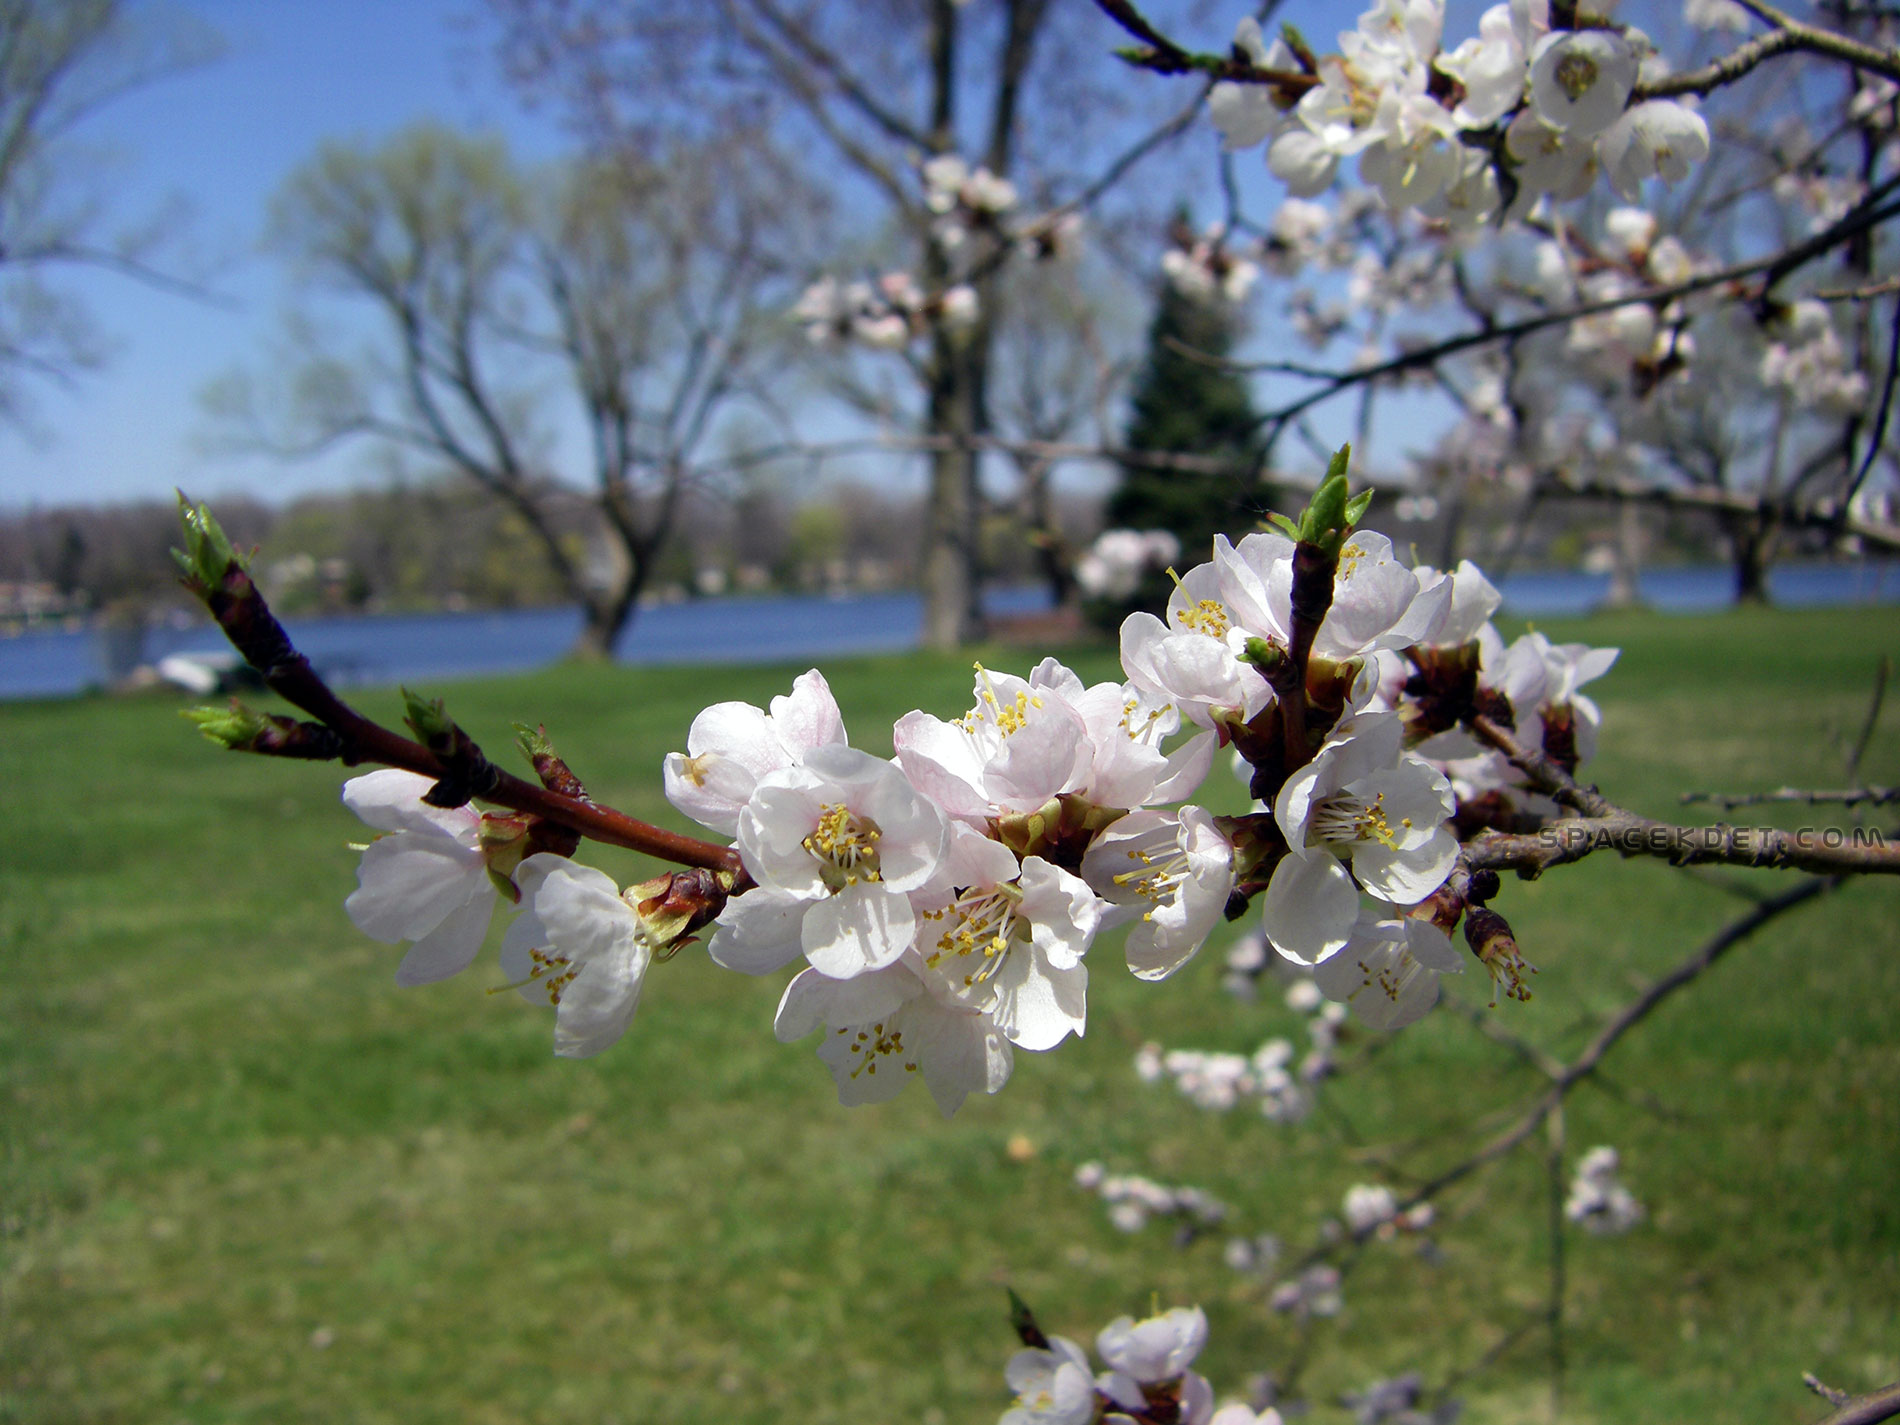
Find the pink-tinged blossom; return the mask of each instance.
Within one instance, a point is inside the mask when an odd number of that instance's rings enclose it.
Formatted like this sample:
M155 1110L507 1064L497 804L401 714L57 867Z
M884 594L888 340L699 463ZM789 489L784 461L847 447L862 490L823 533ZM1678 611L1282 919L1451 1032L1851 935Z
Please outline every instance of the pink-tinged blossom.
M622 1036L637 1007L643 982L656 946L645 926L608 875L562 857L542 853L523 860L516 877L530 908L510 927L501 948L501 965L511 984L532 1002L548 1004L555 1010L555 1053L565 1057L587 1057L603 1051Z
M1408 647L1439 620L1452 592L1449 586L1422 589L1411 569L1398 559L1387 537L1362 530L1349 537L1341 547L1332 602L1313 642L1312 657L1341 662L1378 650ZM1242 648L1250 636L1284 648L1291 646L1293 541L1273 533L1248 534L1237 546L1217 537L1215 548L1216 588L1234 630L1227 641Z
M689 730L687 754L669 753L663 764L664 789L671 804L701 824L729 836L737 834L739 814L763 777L794 765L813 748L848 743L840 711L822 675L814 669L796 678L790 695L773 698L769 713L737 701L714 704L699 713Z
M1085 687L1074 673L1052 658L1043 660L1026 679L978 669L975 706L963 717L949 722L917 710L899 720L894 735L898 762L914 785L952 816L979 824L995 816L1036 811L1056 796L1074 795L1105 807L1131 807L1186 798L1204 777L1214 749L1211 733L1190 740L1170 754L1160 744L1179 727L1179 713L1171 702L1131 685L1103 683Z
M1456 647L1475 641L1502 602L1502 596L1475 564L1465 558L1454 572L1446 573L1425 565L1416 566L1413 572L1422 593L1442 582L1451 584L1451 592L1441 618L1417 639L1423 645Z
M1328 998L1347 1005L1373 1030L1391 1031L1416 1021L1432 1008L1438 999L1438 975L1463 971L1463 959L1444 932L1427 920L1398 916L1390 906L1366 910L1343 948L1314 966L1314 981Z
M841 979L894 963L913 942L916 924L907 893L922 886L936 869L949 830L941 812L914 789L895 765L837 743L807 751L800 763L763 777L739 817L737 846L756 887L732 899L720 916L707 950L716 963L747 973L766 973L792 962L802 953L815 968Z
M1125 951L1129 968L1139 979L1166 979L1190 959L1221 920L1233 881L1233 846L1204 809L1190 805L1175 813L1138 810L1112 824L1089 848L1082 863L1082 878L1118 911L1111 913L1106 925L1132 922Z
M346 806L382 835L365 847L358 871L359 887L346 899L346 913L361 932L385 943L414 941L397 970L397 983L408 987L444 979L467 967L480 951L490 925L497 892L480 844L483 815L472 806L437 808L421 800L435 783L430 778L398 769L383 769L347 781L341 795Z
M1082 785L1093 757L1086 723L1065 695L1052 686L1062 666L1048 659L1027 679L977 668L974 707L960 719L946 721L917 710L899 720L894 733L897 761L916 786L952 816L982 820L998 812L1026 812ZM1081 688L1071 673L1065 683Z
M1008 1080L1013 1062L1009 1041L987 1014L946 1004L931 993L908 964L898 963L842 981L809 968L789 982L776 1016L775 1033L782 1043L797 1041L823 1026L817 1053L833 1074L844 1106L886 1101L900 1092L912 1076L920 1073L943 1115L952 1115L970 1092L996 1093Z

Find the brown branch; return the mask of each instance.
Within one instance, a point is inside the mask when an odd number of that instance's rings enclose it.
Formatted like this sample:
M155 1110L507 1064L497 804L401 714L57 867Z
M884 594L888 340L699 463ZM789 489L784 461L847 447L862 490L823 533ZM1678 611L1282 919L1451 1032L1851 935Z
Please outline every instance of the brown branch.
M1661 508L1704 511L1718 515L1757 515L1772 507L1776 519L1785 526L1850 535L1886 549L1900 549L1900 526L1856 517L1838 502L1823 500L1810 507L1793 507L1766 496L1706 486L1671 487L1634 479L1599 478L1583 480L1552 474L1538 484L1539 496L1648 504Z
M1768 827L1682 826L1660 822L1621 808L1593 788L1581 785L1540 751L1526 748L1492 719L1480 714L1466 722L1478 739L1504 754L1536 790L1581 814L1552 821L1533 834L1486 834L1466 844L1463 855L1468 870L1514 870L1527 880L1556 865L1579 861L1597 849L1664 858L1677 865L1720 864L1780 869L1799 869L1819 873L1900 874L1900 837L1891 842L1880 831L1860 828L1790 831Z
M1660 306L1685 296L1759 277L1761 282L1733 294L1758 301L1782 278L1838 246L1900 214L1900 203L1880 204L1900 183L1896 178L1869 193L1858 206L1826 230L1775 254L1704 273L1678 284L1592 301L1451 337L1371 365L1312 374L1323 386L1257 418L1258 426L1285 425L1301 413L1348 388L1428 366L1475 347L1514 340L1596 314L1637 305ZM1247 373L1273 369L1277 363L1234 361L1197 352L1192 359L1223 370Z
M425 746L367 719L337 697L293 645L246 573L233 563L218 586L203 594L210 612L232 644L261 675L273 691L332 730L343 740L338 757L346 766L371 761L440 779L453 770ZM480 799L518 811L540 815L590 838L679 864L744 875L736 849L665 830L590 800L564 795L494 768L492 781L479 792ZM464 759L481 759L480 751L470 742L463 750Z

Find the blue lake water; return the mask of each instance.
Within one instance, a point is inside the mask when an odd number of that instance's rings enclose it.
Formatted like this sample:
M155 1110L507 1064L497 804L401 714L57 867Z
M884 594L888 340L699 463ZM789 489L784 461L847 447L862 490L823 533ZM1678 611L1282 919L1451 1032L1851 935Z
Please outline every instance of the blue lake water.
M923 624L921 596L902 592L839 597L805 596L706 600L644 608L615 648L618 662L641 665L793 660L901 650L917 645ZM328 677L340 684L382 684L528 670L556 660L580 631L577 611L554 609L289 620L287 626L296 643ZM83 630L34 632L0 640L0 699L67 696L98 686L108 677L100 634ZM1793 608L1900 602L1900 563L1790 566L1771 570L1770 590L1776 602ZM1602 604L1609 576L1558 572L1517 574L1502 582L1506 614L1538 618L1585 613ZM1642 595L1655 608L1671 612L1712 612L1731 601L1731 574L1723 567L1655 570L1642 576ZM150 662L171 653L219 651L227 646L209 623L188 629L153 628L144 639L143 658ZM1045 590L1029 588L992 592L985 604L996 615L1037 613L1049 608Z

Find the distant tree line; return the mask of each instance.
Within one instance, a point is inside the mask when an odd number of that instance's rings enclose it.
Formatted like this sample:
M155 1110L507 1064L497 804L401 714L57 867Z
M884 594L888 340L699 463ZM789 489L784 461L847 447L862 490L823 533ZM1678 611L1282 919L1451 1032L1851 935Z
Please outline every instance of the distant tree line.
M464 480L446 479L308 496L279 507L244 499L220 500L220 518L239 546L264 545L256 572L278 608L292 614L539 606L571 601L533 533L516 511ZM922 490L907 495L846 484L817 499L797 498L761 482L728 499L689 493L681 518L682 534L665 549L648 589L657 598L744 592L910 587L916 585L923 514ZM150 618L192 605L170 579L169 547L176 543L176 509L165 501L121 505L52 507L0 515L0 586L30 586L63 610ZM574 564L584 571L608 559L592 503L584 494L555 488L542 493L542 505ZM985 526L984 561L988 572L1005 583L1035 580L1037 554L1016 522L1000 512ZM1057 497L1058 518L1071 539L1085 542L1099 524L1098 500L1079 495ZM21 615L18 592L0 603L0 617Z

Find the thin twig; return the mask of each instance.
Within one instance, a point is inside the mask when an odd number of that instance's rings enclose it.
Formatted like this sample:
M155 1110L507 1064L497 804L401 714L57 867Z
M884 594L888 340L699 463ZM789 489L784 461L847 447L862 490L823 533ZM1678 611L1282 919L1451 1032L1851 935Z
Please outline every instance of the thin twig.
M1466 844L1460 856L1467 870L1511 870L1531 879L1553 866L1577 861L1600 849L1661 858L1678 865L1721 864L1834 873L1900 874L1900 838L1891 841L1879 831L1860 828L1788 831L1770 827L1682 826L1656 821L1617 806L1595 788L1582 785L1539 750L1524 747L1494 719L1476 714L1466 724L1479 739L1504 754L1537 790L1580 814L1551 822L1532 834L1487 833Z
M1900 802L1900 788L1870 786L1856 789L1813 790L1785 787L1766 792L1743 794L1727 794L1704 792L1688 792L1681 795L1683 804L1710 803L1726 809L1772 803L1793 803L1809 805L1836 804L1849 807L1860 804L1879 805Z
M1400 1206L1401 1211L1433 1198L1488 1163L1503 1157L1527 1139L1582 1081L1592 1075L1618 1041L1670 996L1701 976L1731 950L1780 915L1810 900L1831 893L1849 880L1847 876L1813 877L1769 900L1728 925L1670 971L1654 981L1599 1031L1557 1081L1528 1109L1516 1124L1458 1163L1421 1185Z
M1872 1425L1900 1416L1900 1381L1851 1399L1815 1425Z

